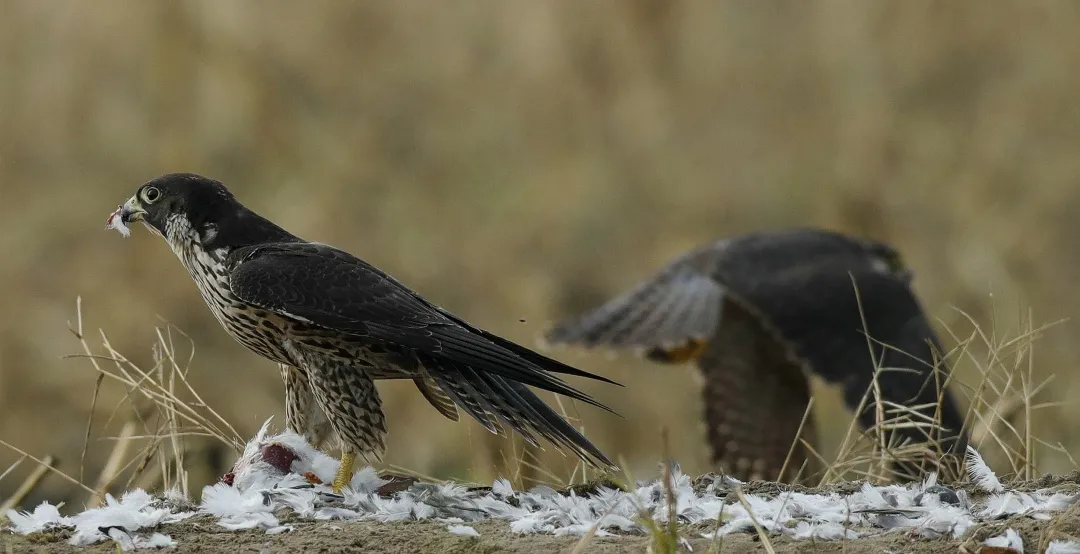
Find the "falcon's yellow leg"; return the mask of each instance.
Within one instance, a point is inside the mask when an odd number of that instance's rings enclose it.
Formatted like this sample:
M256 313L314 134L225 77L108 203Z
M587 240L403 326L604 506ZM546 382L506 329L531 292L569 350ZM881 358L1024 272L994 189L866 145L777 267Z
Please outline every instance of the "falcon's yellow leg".
M334 493L340 494L343 488L350 483L356 455L352 452L343 452L340 462L339 468L336 474L332 485Z

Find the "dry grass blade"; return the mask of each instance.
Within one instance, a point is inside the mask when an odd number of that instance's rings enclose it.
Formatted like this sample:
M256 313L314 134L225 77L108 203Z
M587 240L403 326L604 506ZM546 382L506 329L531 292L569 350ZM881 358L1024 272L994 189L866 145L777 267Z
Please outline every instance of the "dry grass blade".
M0 439L0 445L5 447L35 462L40 466L44 466L45 470L50 471L87 492L93 493L93 490L73 477L53 466L51 461L51 457L47 456L49 462L31 455L17 447Z
M97 507L103 502L106 489L112 484L119 472L130 446L135 427L134 422L128 421L123 427L111 452L94 486L95 492L87 502L87 508Z
M670 449L670 440L668 427L661 427L662 453L664 461L663 466L663 486L668 508L666 532L665 536L667 540L666 546L670 547L672 551L677 550L678 542L678 530L677 507L674 478L672 472L672 463Z
M742 505L749 515L752 523L761 541L762 545L769 554L775 554L775 550L767 533L761 526L748 502L742 493L740 487L736 487L734 492Z
M152 387L138 387L140 392L146 393L148 389L155 391L151 397L163 411L184 419L197 426L204 428L224 443L238 450L242 447L244 441L229 422L209 406L195 390L186 378L186 372L175 359L173 346L165 341L158 328L159 343L155 343L155 350L164 356L156 361L158 370L163 363L168 362L170 366L170 377L178 376L185 389L195 400L195 405L204 408L211 417L204 416L192 405L180 399L175 390L167 387L163 379L155 380L151 374L140 369L126 360L119 352L112 348L105 334L101 332L103 344L113 360L123 360Z
M940 356L935 352L935 366L950 358L972 364L978 372L980 382L972 388L956 382L956 368L944 375L934 370L935 383L943 392L947 386L968 393L969 403L963 426L968 429L972 444L984 452L983 444L989 440L999 449L1014 474L1028 478L1035 473L1035 447L1045 443L1032 435L1033 413L1046 406L1054 406L1053 402L1036 403L1035 398L1050 387L1054 374L1036 384L1033 368L1033 342L1046 329L1061 322L1035 327L1029 312L1022 320L1017 336L1005 336L994 327L987 332L966 313L961 312L973 329L967 337L961 337L950 327L942 325L958 344L953 350ZM932 415L924 410L932 405L905 405L881 400L879 387L874 386L882 371L905 371L901 369L876 366L874 381L860 400L856 413L861 413L870 401L875 401L875 423L872 428L859 431L857 416L852 418L837 453L818 481L820 486L847 478L862 477L871 480L895 480L908 478L885 466L887 461L910 462L932 458L940 460L938 470L962 476L957 460L942 458L943 449L932 433L942 417L939 405ZM916 445L882 439L898 429L913 430L925 438L926 445ZM985 350L985 358L979 358L978 350ZM889 345L880 346L900 352Z
M205 408L210 417L204 415L177 396L175 389L171 390L162 381L155 379L151 373L141 369L112 347L105 333L99 329L103 347L109 355L101 356L95 355L83 335L78 337L84 353L67 357L87 358L99 373L123 384L131 390L140 393L164 411L175 410L177 416L193 425L204 428L220 440L238 450L242 446L243 440L230 423L208 406L186 379L186 373L175 358L172 346L161 333L159 328L155 352L160 351L164 356L159 362L169 362L172 374L177 376L186 389L195 399L197 405ZM115 363L116 371L110 371L102 367L100 360L107 360ZM77 318L78 328L82 329L82 317L81 306L78 306Z
M1045 552L1050 542L1058 535L1064 535L1066 539L1073 540L1077 539L1061 531L1060 528L1066 524L1067 520L1080 510L1080 503L1073 503L1064 511L1054 516L1050 524L1040 534L1038 546L1035 552Z
M663 483L669 509L668 518L668 524L664 526L659 525L649 510L639 502L639 498L635 495L629 495L625 497L633 504L637 512L637 520L646 530L651 538L648 551L657 554L674 554L679 548L679 538L677 532L677 520L675 516L674 493L670 478L669 458L665 457L663 469L664 474ZM618 462L624 478L620 481L612 477L623 490L632 490L629 484L636 482L625 459L619 455ZM664 453L667 454L667 446Z
M795 436L796 438L792 443L788 453L776 478L778 481L783 479L791 460L800 444L803 444L802 433L807 422L811 416L815 398L811 397L808 402L801 421ZM803 472L801 467L793 482L797 482L797 477ZM809 461L807 460L804 463L804 465Z
M880 389L878 385L878 375L881 369L875 355L869 335L860 297L853 276L851 276L854 288L862 326L867 337L868 345L875 373L872 377L872 386L863 395L854 411L854 415L850 421L843 440L833 463L828 465L822 477L819 481L818 486L826 485L841 477L841 473L836 470L851 453L857 440L852 437L858 434L859 420L858 415L865 410L867 402L872 394L876 394L876 398L880 401Z
M386 467L402 474L402 475L414 477L421 481L426 482L440 484L450 483L450 481L446 479L440 479L424 473L415 471L404 467L392 464L388 464Z
M208 405L189 382L187 376L194 353L193 343L186 358L178 357L173 332L188 337L168 324L155 329L156 339L152 347L154 366L147 371L139 367L113 348L106 334L99 329L104 356L95 353L84 335L81 297L76 302L76 323L68 326L81 345L82 354L67 357L87 358L97 373L99 383L106 378L123 386L127 393L114 410L114 414L125 402L132 407L131 416L121 429L111 452L92 489L82 486L90 493L89 506L99 505L108 489L121 475L133 468L133 472L127 477L127 486L137 483L148 489L151 485L160 484L165 488L176 488L185 495L189 495L185 437L196 436L211 437L237 451L242 448L243 440L230 423ZM84 447L84 456L93 426L93 413L88 421ZM135 448L138 442L147 443Z
M82 450L80 454L80 461L79 478L81 482L85 477L85 460L88 447L101 384L105 375L99 374L96 379L84 437L84 442ZM82 340L83 336L83 328L81 315L82 307L82 300L81 296L77 296L76 301L76 311L79 316L77 319L77 327L72 328L69 320L69 329L78 339Z
M885 419L882 403L883 398L879 378L882 371L880 360L875 356L874 342L870 335L861 295L853 274L849 274L853 287L860 318L860 323L867 342L867 346L871 359L871 363L875 369L871 381L871 389L874 399L877 445L883 453L887 449L885 430L881 427ZM888 463L883 455L879 462L879 469L883 474L888 468ZM857 413L861 413L861 408Z
M175 403L167 406L165 410L166 426L170 430L169 439L173 455L173 467L176 474L171 478L166 474L165 488L171 488L177 487L185 496L189 493L187 474L184 468L184 451L183 438L178 431L180 427ZM159 327L157 331L158 342L154 345L155 365L158 369L158 380L163 383L168 382L168 389L170 396L177 397L176 388L176 375L186 376L184 371L177 365L174 355L175 350L171 333L164 337ZM166 375L165 371L166 361L170 364L171 371Z
M54 460L50 454L44 458L41 462L8 499L3 502L0 506L0 517L5 517L6 512L18 505L38 484L52 467Z
M1040 439L1036 438L1036 442L1053 451L1063 455L1072 465L1074 469L1080 468L1080 464L1076 460L1069 452L1067 448L1060 442L1053 444L1047 442Z
M26 456L22 456L17 460L2 473L0 473L0 482L9 475L16 469L26 460Z
M582 421L577 404L574 400L570 399L569 402L574 409L574 414L572 417L564 405L563 398L559 395L552 395L556 404L558 411L567 422L571 425L575 425L579 433L583 436L587 438L588 436L583 425L576 426L574 423ZM575 479L580 472L581 477L579 482L582 484L587 483L589 478L588 474L589 466L582 461L578 461L574 466L569 477L565 482L566 485L571 485L575 483Z
M866 436L859 428L859 419L857 415L853 415L849 422L848 427L843 440L832 463L827 465L824 473L819 481L817 486L824 486L841 479L844 473L843 468L847 466L847 462L856 453L856 449ZM866 404L872 393L872 389L868 389L861 398L853 414L857 414L865 410ZM871 457L871 461L877 457Z
M1031 398L1034 393L1030 391L1030 384L1033 380L1034 358L1034 349L1029 349L1027 360L1027 372L1021 375L1021 384L1025 400L1024 404L1025 410L1025 424L1024 437L1025 451L1024 478L1029 480L1033 478L1036 452L1033 446L1033 435L1031 427L1032 419L1032 415ZM1032 326L1033 314L1029 308L1028 315L1028 334L1032 333Z
M1031 432L1033 413L1045 404L1035 404L1034 397L1046 388L1054 378L1053 374L1038 385L1033 387L1033 344L1043 331L1065 320L1061 320L1035 328L1030 312L1021 321L1021 330L1015 338L1001 339L996 329L987 334L968 314L958 310L975 329L973 334L981 340L987 351L986 360L981 362L969 349L967 358L982 375L982 381L974 393L969 410L975 421L972 431L972 441L980 451L989 454L983 446L989 440L1000 449L1014 474L1025 476L1033 475L1035 446L1042 443ZM1024 419L1019 430L1012 420L1021 413ZM987 398L987 391L994 393L995 398Z
M536 483L546 484L557 488L567 486L571 483L561 478L550 470L540 465L539 459L535 458L535 453L529 450L525 450L522 457L518 458L517 463L529 470L529 474ZM534 461L527 460L523 457L527 455L534 457Z
M101 385L104 379L104 375L100 374L96 377L94 389L85 432L83 448L80 454L80 460L79 479L82 480L85 476L85 459L89 445L93 422ZM81 328L78 335L81 336Z

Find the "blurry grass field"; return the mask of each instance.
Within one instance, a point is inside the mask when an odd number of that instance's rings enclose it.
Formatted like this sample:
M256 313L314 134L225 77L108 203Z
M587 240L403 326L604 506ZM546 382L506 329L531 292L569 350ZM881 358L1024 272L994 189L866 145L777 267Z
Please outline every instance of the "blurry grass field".
M36 456L54 455L65 472L91 480L100 474L129 415L123 388L105 382L95 402L96 373L86 360L61 358L82 351L67 329L82 296L87 337L104 328L112 345L142 367L154 367L155 326L167 319L197 344L189 375L193 388L246 438L270 415L283 415L282 390L275 367L230 340L207 311L185 271L160 241L138 228L130 240L100 230L106 215L145 179L184 169L222 179L249 206L305 238L340 246L380 266L444 307L511 339L530 345L554 318L577 312L630 285L682 251L720 236L781 225L819 225L887 240L899 247L916 273L915 287L949 348L968 343L970 355L957 355L956 380L970 391L981 383L980 365L1030 363L1032 386L1054 377L1029 405L1047 405L1030 413L1036 472L1069 470L1080 443L1076 327L1071 320L1042 332L1022 359L999 345L1041 325L1080 315L1080 250L1073 247L1080 210L1080 76L1079 6L1064 1L972 3L755 2L494 3L288 2L87 3L9 0L0 30L0 286L0 438ZM663 426L670 428L670 450L689 474L707 470L693 371L561 350L557 357L626 384L624 389L572 382L626 416L622 420L585 407L566 406L598 445L642 477L655 475ZM432 476L490 480L499 461L478 424L445 421L408 385L388 382L381 387L389 418L388 462ZM838 449L850 422L835 391L822 390L814 402L827 459ZM84 498L85 491L49 476L25 500ZM189 457L205 456L208 466L228 465L230 454L191 437ZM0 498L7 498L33 468L26 463L0 482ZM557 476L570 476L574 462L549 452L541 461ZM97 414L84 465L80 462L91 405ZM1008 472L1008 455L988 451L987 460ZM194 491L217 474L191 475ZM0 449L0 469L20 458Z

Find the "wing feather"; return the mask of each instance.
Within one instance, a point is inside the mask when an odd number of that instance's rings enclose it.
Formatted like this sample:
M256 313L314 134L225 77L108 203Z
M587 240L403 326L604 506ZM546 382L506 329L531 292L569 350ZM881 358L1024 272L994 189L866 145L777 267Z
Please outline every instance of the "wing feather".
M719 319L720 305L725 293L724 287L709 275L700 272L696 258L683 258L655 276L582 316L559 323L546 333L545 339L552 344L581 344L587 347L606 346L618 348L633 347L648 350L682 344L689 340L704 340L715 332Z

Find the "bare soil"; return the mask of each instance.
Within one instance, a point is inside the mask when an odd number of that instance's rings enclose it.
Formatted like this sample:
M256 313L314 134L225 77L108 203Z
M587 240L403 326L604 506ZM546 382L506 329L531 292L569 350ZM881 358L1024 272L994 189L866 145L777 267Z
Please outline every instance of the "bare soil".
M304 552L325 553L377 553L400 554L410 553L467 554L571 552L581 539L577 537L559 537L538 534L522 535L511 533L507 522L491 520L474 525L481 537L467 537L448 533L445 524L426 522L380 523L370 522L335 522L295 523L293 531L277 535L268 535L262 531L228 531L218 527L212 519L199 517L164 529L179 545L167 552L186 553L208 553L227 552L241 554ZM1046 533L1053 526L1057 533L1075 534L1080 525L1080 515L1073 514L1050 522L1041 522L1026 518L1016 518L982 526L964 540L914 538L904 532L894 532L847 541L797 541L784 537L770 537L771 543L777 553L837 552L842 551L855 554L887 552L928 553L957 553L961 545L976 553L983 539L1003 533L1006 528L1012 527L1024 537L1025 551L1037 552L1036 547L1053 537ZM108 541L82 548L69 546L67 533L39 533L27 537L4 535L0 538L0 552L29 553L116 552L116 546ZM691 527L683 530L695 552L731 552L765 552L765 548L756 534L733 534L714 542L700 537L700 528ZM646 552L649 536L625 536L592 538L581 552L602 554Z

